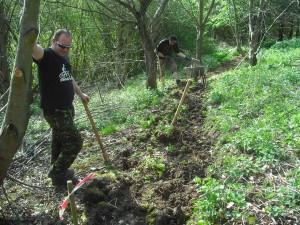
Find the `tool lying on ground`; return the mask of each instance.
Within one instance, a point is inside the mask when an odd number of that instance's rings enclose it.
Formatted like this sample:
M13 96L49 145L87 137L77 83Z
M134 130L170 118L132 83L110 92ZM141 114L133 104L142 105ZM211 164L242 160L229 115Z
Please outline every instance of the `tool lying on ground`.
M171 124L173 126L175 125L176 119L178 115L180 108L183 103L187 93L187 91L189 87L192 82L192 80L190 79L188 79L185 87L181 98L176 111L175 113L172 121Z
M105 162L108 163L110 161L109 158L109 157L104 147L102 142L101 141L100 136L98 132L94 121L90 111L88 107L87 103L86 103L82 101L83 104L88 118L90 122L94 133L96 137L96 139L99 145L102 152L102 155Z

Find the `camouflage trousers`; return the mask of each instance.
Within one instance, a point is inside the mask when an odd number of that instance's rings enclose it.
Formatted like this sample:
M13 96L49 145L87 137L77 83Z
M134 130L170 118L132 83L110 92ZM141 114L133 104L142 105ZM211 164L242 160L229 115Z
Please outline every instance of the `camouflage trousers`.
M66 170L69 168L76 158L82 146L83 142L79 131L76 127L73 120L74 118L74 108L66 110L56 110L50 113L44 111L44 116L46 120L49 124L52 129L51 157L51 165L48 176L53 179L57 178L58 179L65 174Z
M165 73L166 67L170 67L171 72L175 79L179 79L177 71L177 65L174 58L170 57L165 57L167 58L159 58L159 61L161 69L163 76Z

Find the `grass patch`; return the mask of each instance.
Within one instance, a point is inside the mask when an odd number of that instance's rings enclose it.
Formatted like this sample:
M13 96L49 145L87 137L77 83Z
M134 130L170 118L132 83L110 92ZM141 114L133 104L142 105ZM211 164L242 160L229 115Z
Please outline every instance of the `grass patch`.
M201 179L197 177L195 180L196 185L199 191L203 194L203 198L196 201L194 210L193 219L187 224L207 225L220 224L224 224L225 221L233 219L238 220L242 220L244 221L251 217L245 209L247 209L247 205L245 187L242 187L242 184L236 183L223 183L218 180L213 178L209 178ZM248 189L251 190L252 186L248 184Z
M106 135L112 134L113 133L117 131L118 131L118 129L116 125L112 124L109 125L101 129L101 134L105 136Z
M300 214L299 191L299 170L294 168L299 168L300 126L299 100L300 92L300 76L299 67L295 66L300 54L300 41L296 39L274 44L271 48L262 51L259 56L259 64L254 67L244 67L234 71L227 72L212 81L208 95L206 129L219 133L214 153L216 162L208 168L206 180L196 179L197 187L202 196L195 204L195 209L190 224L230 224L247 222L251 224L270 223L274 220L281 222Z
M207 55L205 55L203 61L206 66L207 64L208 69L214 69L221 65L222 63L233 60L235 58L240 55L239 54L235 48L227 48L229 47L224 48L218 47L216 50Z
M139 79L130 81L122 90L113 90L104 95L104 101L103 103L97 92L91 93L91 99L89 106L93 115L97 128L100 129L103 135L107 135L125 127L132 125L139 125L143 127L149 127L153 123L155 118L148 112L149 108L159 105L164 94L164 91L156 90L150 90L146 88L144 77ZM77 110L78 124L83 130L90 126L87 120L82 106L81 106L79 101L76 108Z

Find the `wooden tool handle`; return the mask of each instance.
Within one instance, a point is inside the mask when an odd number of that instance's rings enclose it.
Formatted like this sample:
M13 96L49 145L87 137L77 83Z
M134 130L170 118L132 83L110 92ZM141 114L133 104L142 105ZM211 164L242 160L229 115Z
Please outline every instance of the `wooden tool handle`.
M187 79L187 83L186 85L180 101L178 105L177 109L175 113L172 121L171 124L173 127L175 124L176 118L177 118L180 108L186 96L187 92L188 89L192 81L189 79L188 81Z
M88 107L87 103L86 103L82 101L83 104L88 118L90 122L94 133L96 137L96 139L99 145L102 152L103 157L105 162L109 162L109 158L107 153L100 138L100 136L98 132L94 121L90 111Z

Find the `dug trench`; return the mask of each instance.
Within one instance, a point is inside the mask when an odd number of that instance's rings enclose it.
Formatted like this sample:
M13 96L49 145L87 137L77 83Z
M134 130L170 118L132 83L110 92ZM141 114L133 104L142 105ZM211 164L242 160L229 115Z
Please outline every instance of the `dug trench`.
M145 120L146 126L138 126L113 134L110 147L118 152L113 156L111 169L104 173L87 186L80 196L89 225L101 224L112 225L143 225L147 224L164 225L181 225L185 224L192 212L193 202L198 196L193 180L196 176L205 178L205 169L211 163L210 148L211 144L202 128L205 110L203 105L204 93L204 86L198 83L192 85L189 90L182 109L174 127L169 125L182 94L183 88L171 87L158 108L153 108Z

